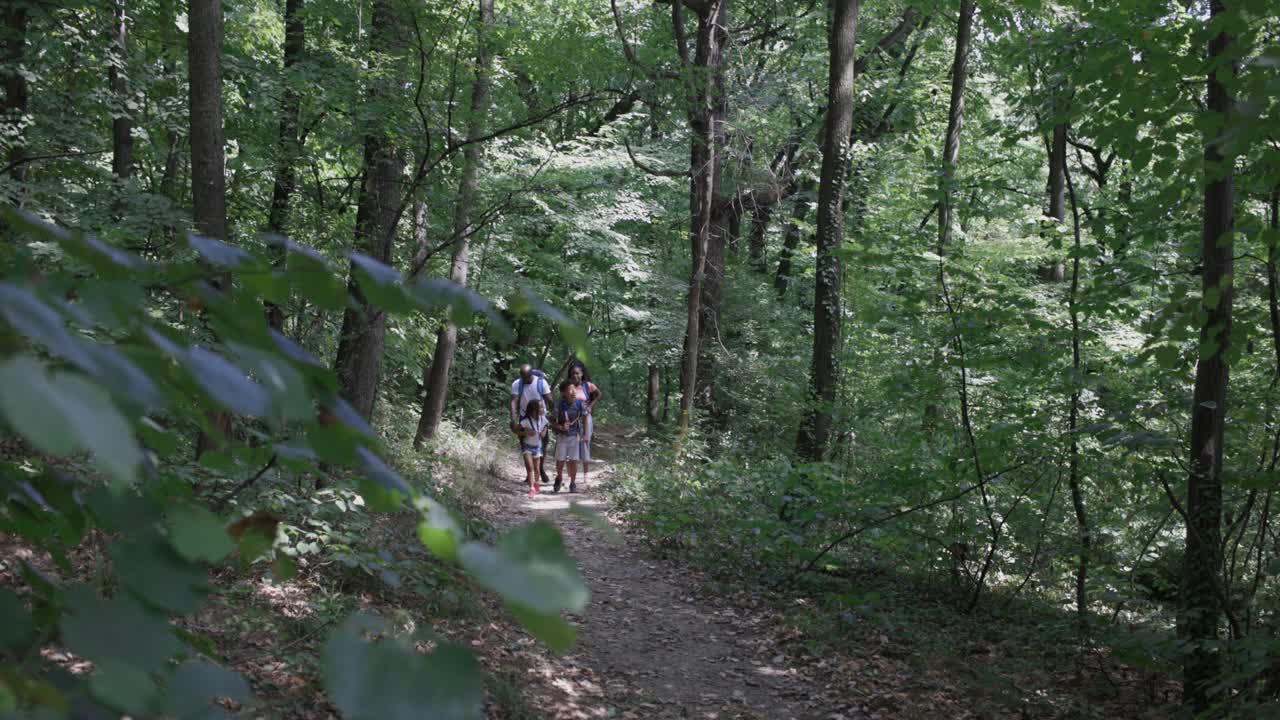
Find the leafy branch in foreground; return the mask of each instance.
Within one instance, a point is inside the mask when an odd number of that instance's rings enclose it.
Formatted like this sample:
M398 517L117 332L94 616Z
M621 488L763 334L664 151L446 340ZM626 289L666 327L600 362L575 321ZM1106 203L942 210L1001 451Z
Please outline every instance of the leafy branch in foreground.
M481 585L499 594L523 626L559 652L569 648L574 634L559 613L583 610L588 594L555 529L541 522L515 530L491 546L471 540L425 483L401 477L379 455L380 442L365 420L339 395L332 370L266 322L261 301L284 302L295 292L335 309L353 301L325 258L307 248L284 241L287 260L282 266L216 240L191 236L190 252L166 262L150 262L94 238L10 210L4 219L14 241L5 246L0 298L0 417L38 456L0 465L0 530L50 554L58 573L54 577L23 561L23 594L0 590L0 711L80 716L93 709L139 716L205 717L221 711L216 703L253 704L245 678L221 666L195 637L171 624L170 617L195 614L212 591L208 569L235 559L245 565L270 554L278 534L269 513L225 517L214 512L273 465L333 474L358 485L367 505L383 511L417 511L419 539L442 560L460 565ZM480 717L483 687L480 667L467 649L438 641L426 656L401 641L370 642L392 631L384 621L358 614L332 633L324 659L324 680L331 698L347 717ZM393 314L445 311L454 323L482 322L492 332L509 332L506 320L489 301L441 280L407 282L397 270L353 253L366 299ZM200 461L206 468L262 467L214 503L210 489L186 480L185 438L219 412L235 415L235 431ZM109 570L94 582L79 582L69 553L92 533L108 539ZM41 661L41 650L53 644L93 663L94 671L76 676ZM195 311L196 322L174 322L150 309L166 300ZM216 289L204 279L211 267L233 279L229 288ZM520 297L519 309L555 312L532 296ZM564 316L555 314L571 343L584 337Z

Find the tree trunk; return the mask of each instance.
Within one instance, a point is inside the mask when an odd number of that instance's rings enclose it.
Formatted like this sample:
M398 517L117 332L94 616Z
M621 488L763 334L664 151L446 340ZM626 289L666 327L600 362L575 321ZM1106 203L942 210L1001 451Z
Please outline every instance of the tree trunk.
M689 100L688 121L691 132L690 167L690 219L691 267L687 301L686 329L680 375L679 427L682 432L688 429L697 383L701 330L701 304L712 211L721 162L716 149L714 113L717 76L723 63L724 49L727 42L728 0L710 0L699 14L692 83L694 87ZM673 7L673 21L683 60L685 52L681 1L675 0Z
M662 417L661 410L661 376L659 367L651 362L648 367L647 394L646 415L649 426L656 427L661 424Z
M427 386L414 443L416 448L434 436L443 415L448 393L449 375L457 345L458 329L453 323L448 322L439 330L427 382ZM478 143L466 147L464 151L462 176L454 214L454 251L449 280L461 286L466 286L469 268L470 236L474 229L472 216L482 158L482 146ZM492 64L492 54L488 39L489 31L494 22L494 0L479 0L479 17L475 80L472 90L468 128L468 138L477 138L483 134L488 111Z
M1082 477L1078 430L1082 375L1081 336L1078 299L1080 278L1081 232L1079 210L1075 192L1064 162L1062 168L1062 181L1070 195L1073 225L1073 244L1071 282L1068 297L1068 306L1071 328L1072 362L1072 388L1068 418L1069 456L1069 472L1068 481L1077 528L1078 552L1075 591L1078 629L1083 642L1088 628L1088 610L1087 585L1092 539L1092 534L1087 515ZM1051 191L1049 208L1053 209L1053 195ZM1065 160L1065 141L1062 155Z
M301 13L304 0L285 0L285 36L283 50L283 71L284 87L281 99L278 135L278 155L267 229L269 233L282 236L286 234L291 199L296 186L296 164L300 152L298 131L300 108L300 98L294 83L293 70L300 61L305 48L305 24ZM266 300L266 316L271 328L282 330L285 318L282 307ZM282 267L287 259L283 246L274 246L273 266Z
M814 189L811 183L807 183L798 194L784 237L774 281L774 286L780 300L784 298L790 286L794 255L803 234L800 223L804 221L809 212L809 199Z
M1064 222L1066 193L1065 179L1067 156L1067 140L1068 126L1065 122L1054 125L1049 145L1048 182L1047 190L1048 198L1046 217L1060 225ZM1060 281L1065 279L1065 266L1057 260L1053 260L1046 266L1040 267L1040 275L1042 279L1050 281Z
M405 161L402 154L381 128L370 128L364 138L364 178L357 210L355 245L363 254L390 265ZM335 363L342 394L363 417L371 418L376 399L385 335L385 313L368 303L360 288L354 264L349 274L348 289L359 305L345 310ZM404 45L393 0L376 0L371 25L371 41L374 47L397 56ZM391 82L375 84L369 91L371 105L381 103L384 96L399 90L399 85L394 78ZM391 73L397 79L401 70Z
M834 12L831 20L828 104L824 130L818 204L817 247L817 265L815 277L814 330L813 353L810 377L811 410L801 425L796 446L798 456L808 460L820 460L828 449L832 428L832 413L839 381L839 365L841 298L843 276L839 254L843 239L843 193L849 154L853 112L854 64L860 0L833 0Z
M720 323L725 275L726 251L736 242L738 210L729 201L719 200L712 211L700 305L698 380L694 404L705 410L712 410L714 405L715 364L714 351L722 342Z
M128 28L127 24L125 0L115 0L113 9L112 40L112 57L109 70L109 84L116 106L113 111L112 129L113 145L112 165L114 177L121 183L131 177L133 170L133 156L134 144L132 134L133 123L128 109L127 52Z
M1219 138L1207 138L1205 149L1206 179L1202 242L1204 323L1201 329L1199 359L1196 371L1190 437L1190 469L1186 504L1187 522L1183 573L1182 608L1178 629L1190 648L1183 656L1183 702L1194 715L1204 712L1214 701L1213 684L1217 681L1219 668L1217 648L1210 647L1217 638L1222 609L1218 579L1221 560L1222 483L1223 443L1229 370L1227 359L1232 328L1233 274L1234 183L1232 160L1223 156ZM1218 75L1224 72L1236 73L1235 64L1227 55L1232 38L1221 30L1209 40L1209 68L1207 86L1207 106L1218 118L1230 117L1233 101ZM1209 25L1216 25L1227 12L1223 0L1211 0Z
M23 71L25 57L26 39L29 24L28 3L23 0L7 0L5 10L5 36L3 42L4 82L5 96L3 121L8 128L5 133L12 139L7 159L10 166L9 175L16 184L25 182L27 169L24 140L25 116L28 106L28 94L27 81ZM13 201L18 204L16 196Z
M953 190L955 170L957 164L964 111L964 94L967 77L967 66L975 5L974 0L961 0L956 41L955 54L952 68L950 102L942 163L940 199L938 209L938 255L944 256L950 243L953 223Z
M221 94L221 57L223 26L221 0L190 0L188 10L188 45L191 175L195 226L198 232L207 237L223 240L228 238L225 196L223 110ZM209 420L224 438L231 434L231 417L225 413L214 413ZM196 442L196 457L215 446L215 441L202 432ZM224 292L230 292L230 274L223 272L213 282Z

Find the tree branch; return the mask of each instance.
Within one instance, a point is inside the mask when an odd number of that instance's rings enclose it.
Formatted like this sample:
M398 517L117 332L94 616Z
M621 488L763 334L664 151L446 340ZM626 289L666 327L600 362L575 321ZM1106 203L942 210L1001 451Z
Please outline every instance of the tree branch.
M654 176L671 178L684 177L688 177L691 173L687 170L678 171L668 170L660 170L646 165L638 159L632 150L628 141L624 140L624 146L633 164L639 169L647 174Z

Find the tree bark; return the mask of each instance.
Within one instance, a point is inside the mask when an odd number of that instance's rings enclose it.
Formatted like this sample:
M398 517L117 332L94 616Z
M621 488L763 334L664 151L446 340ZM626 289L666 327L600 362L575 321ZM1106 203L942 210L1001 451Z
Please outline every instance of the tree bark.
M195 229L204 236L221 240L228 239L225 191L223 109L221 93L221 56L223 29L221 0L190 0L188 7L188 47L191 173ZM217 431L225 438L231 434L231 417L225 413L215 413L209 418ZM202 432L196 442L196 457L215 446L215 440ZM222 272L213 280L214 284L226 293L230 291L230 274Z
M730 200L717 199L713 208L709 233L700 305L698 378L695 404L705 410L714 410L715 359L713 350L722 343L720 317L723 301L727 250L736 244L740 226L739 211ZM724 146L717 144L717 152Z
M807 460L821 460L826 453L830 442L833 412L839 380L839 352L841 341L841 296L843 275L839 253L843 240L843 197L849 157L853 114L856 40L861 0L833 0L834 12L831 20L828 107L825 121L818 203L817 246L817 262L815 286L813 356L810 374L810 395L813 406L801 425L796 444L797 454Z
M716 102L716 78L723 63L724 49L727 42L728 0L707 0L698 11L698 26L688 111L688 123L691 131L689 204L690 214L691 269L687 300L686 332L684 341L680 377L679 428L682 433L688 429L697 383L701 330L701 304L713 205L722 161L716 151L714 109ZM689 64L684 30L682 0L673 0L673 19L678 51L682 60Z
M956 40L955 54L952 68L950 101L942 164L940 196L938 208L938 255L945 256L951 238L953 221L953 190L955 170L957 164L964 113L964 95L967 78L967 67L975 5L975 0L961 0Z
M1183 656L1183 703L1194 714L1201 714L1214 702L1215 694L1211 689L1219 673L1218 652L1211 646L1218 637L1218 626L1222 611L1218 575L1221 564L1222 481L1223 444L1229 371L1227 356L1232 328L1233 274L1234 182L1232 160L1224 156L1218 138L1207 138L1204 152L1206 172L1202 244L1202 309L1206 316L1200 334L1199 360L1196 370L1190 434L1190 468L1186 507L1187 518L1182 589L1182 612L1179 618L1180 635L1190 646ZM1208 41L1207 110L1226 120L1232 113L1233 100L1218 75L1225 72L1235 77L1235 63L1226 55L1233 38L1221 30ZM1220 22L1227 11L1223 0L1211 0L1209 25Z
M268 233L282 236L286 234L291 199L296 187L296 164L300 153L299 134L300 98L294 83L293 70L301 60L305 47L305 24L302 16L303 0L286 0L284 17L285 33L283 48L283 75L284 87L281 99L278 135L278 152L272 197L267 226ZM282 330L285 319L283 308L273 302L265 301L266 314L269 325L276 330ZM286 261L286 254L283 247L277 245L272 259L275 267L283 267Z
M1081 330L1079 320L1079 301L1081 234L1079 210L1074 188L1064 162L1062 168L1062 181L1070 195L1073 225L1073 244L1071 282L1068 297L1068 307L1071 329L1072 361L1072 387L1068 419L1069 455L1069 471L1068 480L1077 529L1078 546L1075 594L1078 628L1083 641L1088 629L1088 605L1087 584L1092 543L1092 534L1087 513L1083 486L1078 431L1082 376ZM1065 161L1065 140L1062 154ZM1065 124L1062 133L1065 139Z
M648 369L646 415L649 426L655 427L661 424L662 419L661 406L662 402L660 397L661 391L661 374L658 365L650 363Z
M450 321L439 330L427 381L427 387L414 442L415 448L434 436L443 415L448 393L449 374L457 346L458 328ZM461 286L466 286L469 268L470 237L474 229L472 214L478 187L479 172L482 161L482 145L475 142L464 149L462 177L455 207L453 230L455 238L450 280ZM493 59L488 37L494 21L494 0L479 0L479 18L475 78L472 90L468 128L468 139L480 137L484 132L485 120L488 110Z
M29 20L28 3L21 0L7 0L5 10L5 36L3 42L4 82L5 96L3 121L8 127L6 133L11 139L7 158L10 178L16 183L25 183L27 170L24 139L25 117L28 107L28 88L23 69Z
M1068 124L1064 122L1054 125L1049 145L1048 169L1049 173L1047 188L1048 201L1045 216L1060 225L1065 219L1067 143ZM1055 259L1039 269L1041 278L1047 281L1060 281L1065 279L1065 266Z
M390 265L405 162L403 155L382 127L367 129L364 141L364 177L357 209L355 245L363 254ZM367 301L360 287L354 264L349 273L348 289L359 305L345 310L335 364L342 394L364 418L371 418L376 399L385 335L385 314ZM371 25L371 43L387 52L397 56L404 46L393 0L377 0L374 4ZM397 58L397 68L390 83L376 83L369 91L369 102L376 105L382 97L399 90L399 77L402 72Z
M125 0L115 0L113 7L113 20L111 33L112 45L112 56L109 71L109 85L117 107L113 110L112 130L113 144L112 167L115 178L119 181L125 181L132 175L134 143L132 135L133 124L127 104L128 100L127 64L128 30Z

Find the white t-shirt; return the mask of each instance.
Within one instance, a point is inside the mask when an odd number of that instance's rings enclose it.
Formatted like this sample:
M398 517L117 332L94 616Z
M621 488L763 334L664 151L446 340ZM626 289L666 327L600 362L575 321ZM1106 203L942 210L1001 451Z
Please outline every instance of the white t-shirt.
M523 447L534 448L539 447L541 443L540 437L546 430L548 426L548 421L545 415L537 418L526 418L520 421L521 429L533 431L536 435L532 437L521 436L521 443Z
M532 400L543 400L543 396L550 394L550 385L544 378L534 376L531 381L526 382L519 378L512 384L511 395L519 398L518 410L521 417L525 415L528 403ZM544 408L544 411L550 412L551 408ZM524 386L522 394L521 391L522 383Z

